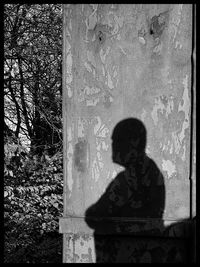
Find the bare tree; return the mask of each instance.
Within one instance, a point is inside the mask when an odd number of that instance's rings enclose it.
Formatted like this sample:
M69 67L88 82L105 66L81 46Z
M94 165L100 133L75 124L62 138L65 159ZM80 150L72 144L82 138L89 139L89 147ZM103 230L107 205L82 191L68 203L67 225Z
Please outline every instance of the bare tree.
M62 12L61 5L57 4L6 4L4 7L4 106L5 122L14 132L16 136L25 135L30 141L32 153L41 154L45 148L50 147L49 151L52 153L57 150L52 148L62 143L61 104L61 90L62 86L61 82L62 38Z

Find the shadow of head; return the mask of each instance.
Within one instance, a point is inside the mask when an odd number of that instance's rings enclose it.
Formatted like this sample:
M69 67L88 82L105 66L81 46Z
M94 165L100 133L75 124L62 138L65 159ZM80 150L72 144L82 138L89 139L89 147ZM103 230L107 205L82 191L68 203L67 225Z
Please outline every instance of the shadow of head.
M117 163L125 167L129 167L129 165L136 163L138 159L144 155L145 154L146 140L146 130L144 124L139 120L135 118L127 118L127 119L120 121L116 126L113 131L112 137L112 158L113 162Z

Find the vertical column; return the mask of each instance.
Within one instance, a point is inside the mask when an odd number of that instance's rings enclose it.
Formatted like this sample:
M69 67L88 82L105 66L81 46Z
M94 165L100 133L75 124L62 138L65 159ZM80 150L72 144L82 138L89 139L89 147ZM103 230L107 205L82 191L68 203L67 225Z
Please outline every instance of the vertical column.
M64 235L64 262L95 262L95 255L93 233L84 220L85 212L89 206L96 202L106 189L108 185L122 168L112 162L111 139L112 132L117 123L126 118L131 117L137 118L143 122L147 131L147 155L153 159L164 176L166 193L164 218L166 224L190 217L190 141L191 111L191 62L192 40L192 5L183 4L119 5L111 5L85 4L83 5L63 5L63 133L64 155L64 217L60 221L60 230Z

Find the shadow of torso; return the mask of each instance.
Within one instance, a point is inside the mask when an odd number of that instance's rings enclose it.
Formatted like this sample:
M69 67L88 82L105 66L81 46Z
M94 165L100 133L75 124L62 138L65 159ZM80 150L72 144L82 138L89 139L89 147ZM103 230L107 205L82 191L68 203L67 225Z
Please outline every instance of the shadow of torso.
M96 262L106 262L110 263L115 262L137 262L141 263L148 262L154 262L158 263L165 262L183 262L187 261L187 256L186 246L181 244L180 240L171 238L171 233L177 233L177 229L179 230L187 228L187 224L185 221L173 225L169 227L164 227L163 216L165 205L165 190L164 177L154 161L145 154L146 140L146 131L145 127L141 121L135 118L129 118L119 122L114 129L112 137L112 161L126 168L114 178L98 201L86 210L85 216L85 220L89 227L94 230L94 238L96 254ZM182 232L179 236L185 236Z
M98 202L89 208L86 213L86 217L88 216L107 217L121 217L144 218L162 218L163 210L164 210L165 194L164 182L163 177L153 160L146 156L143 163L132 169L127 169L119 173L114 180L110 183L105 192L98 201Z
M105 192L98 201L89 208L86 212L86 222L94 230L94 234L96 254L96 262L131 262L131 255L127 256L121 251L123 246L123 240L128 244L129 242L133 243L132 239L126 237L126 241L122 236L117 238L114 233L115 232L113 223L109 224L101 223L97 219L110 218L115 222L115 218L123 223L124 220L129 220L129 228L139 227L137 220L155 218L159 223L159 229L163 228L162 218L165 202L165 193L164 180L162 175L158 168L152 159L145 155L141 161L136 164L133 168L127 168L118 174L114 180L110 183ZM136 230L136 235L140 234L140 230ZM91 220L91 218L96 218L97 220ZM126 227L125 225L121 227Z

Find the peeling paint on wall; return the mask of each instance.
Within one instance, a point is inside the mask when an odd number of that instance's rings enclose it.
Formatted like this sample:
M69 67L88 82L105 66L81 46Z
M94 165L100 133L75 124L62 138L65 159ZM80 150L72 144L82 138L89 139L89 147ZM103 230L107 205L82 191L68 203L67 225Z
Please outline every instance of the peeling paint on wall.
M72 164L73 148L71 143L70 143L68 148L67 157L68 162L67 163L67 169L68 177L67 182L70 193L71 196L73 183L72 172Z
M172 174L176 172L176 169L174 164L169 160L162 160L162 167L163 171L166 171L168 176L169 179L172 175Z
M190 203L189 190L189 169L191 96L190 91L191 68L190 64L191 50L191 5L175 4L152 4L148 5L138 4L126 5L122 4L67 5L64 11L65 21L64 59L66 67L64 71L64 125L66 132L66 148L64 161L66 173L66 201L65 214L83 217L85 210L105 192L107 186L123 168L112 162L111 135L116 124L121 120L128 117L141 118L147 130L147 141L146 152L157 164L165 178L166 200L164 219L169 220L176 220L189 214ZM94 250L90 251L91 246L80 235L73 243L75 251L73 262L87 262L94 261ZM143 261L150 261L151 254L146 253L143 257Z
M69 196L71 195L72 191L73 182L72 173L72 169L73 153L73 147L71 141L72 143L73 136L72 127L68 127L67 132L67 140L68 144L67 155L67 170L68 176L67 183L69 191Z
M90 248L94 246L93 242L94 243L93 239L84 235L79 237L79 236L74 239L75 244L74 259L75 257L74 262L87 263L95 262L95 255L94 251Z
M171 28L170 26L170 31L172 31L172 41L173 43L175 39L177 34L178 29L181 19L182 11L181 13L183 5L184 4L180 4L175 6L174 7L171 12L171 16L172 20L170 24Z
M182 100L179 104L178 110L179 112L182 111L185 113L185 119L182 126L182 130L179 135L179 139L181 143L182 142L184 137L185 137L185 131L189 126L189 119L190 105L190 101L188 93L188 75L186 75L186 76L183 80L184 90ZM181 102L183 102L182 106L181 103Z

